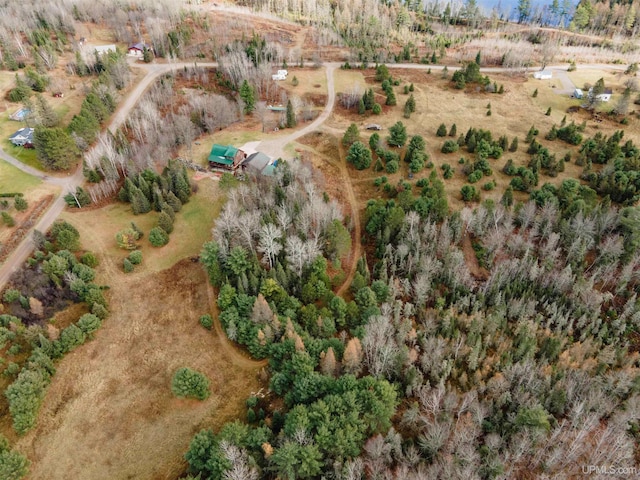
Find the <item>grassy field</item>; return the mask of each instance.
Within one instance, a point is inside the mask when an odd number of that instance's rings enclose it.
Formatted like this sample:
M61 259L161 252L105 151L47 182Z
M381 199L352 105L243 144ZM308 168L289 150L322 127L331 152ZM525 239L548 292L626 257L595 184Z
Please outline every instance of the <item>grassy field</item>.
M90 239L100 244L102 253L120 266L128 253L118 247L115 240L116 233L134 222L146 235L139 241L140 249L143 253L144 261L139 268L144 271L155 272L169 268L179 260L199 253L203 243L210 239L210 231L213 225L213 221L219 212L222 204L217 181L207 178L198 181L199 192L183 207L181 212L177 214L174 226L175 230L170 236L169 244L160 248L152 247L148 240L148 233L157 223L157 212L134 216L128 204L116 203L108 205L98 210L75 210L63 212L62 218L74 224L81 225Z
M188 258L198 254L203 242L209 239L213 219L220 210L218 183L208 178L199 181L199 191L178 215L175 230L168 245L157 250L150 246L146 237L141 241L144 261L130 275L122 272L122 260L127 253L116 247L114 234L133 220L146 232L155 224L155 213L134 217L126 206L112 205L100 209L74 213L65 212L62 217L80 229L84 248L97 252L100 261L97 282L109 285L110 315L93 340L68 355L56 366L57 372L49 389L35 429L16 442L16 448L27 454L32 463L29 479L155 479L176 478L186 467L183 456L193 435L202 428L218 428L226 422L245 415L244 399L261 387L256 375L263 364L251 360L228 343L222 331L206 331L198 322L200 314L214 313L211 293L202 267ZM184 365L204 372L211 381L211 397L204 402L176 399L170 391L171 375Z
M565 113L568 108L579 104L578 100L555 93L552 83L499 75L491 75L490 79L504 86L505 94L492 94L470 87L465 91L456 90L440 73L427 74L410 71L398 71L394 77L402 80L401 85L395 88L397 107L383 107L383 114L378 116L373 115L361 116L354 111L348 112L339 106L326 124L329 130L339 138L352 121L361 128L361 140L367 142L371 133L363 129L366 124L373 122L383 125L383 131L379 133L383 141L388 135L388 128L398 121L403 121L409 135L420 134L425 138L428 152L438 175L442 179L441 165L449 163L456 172L453 178L444 181L451 208L461 208L464 204L460 198L460 189L467 181L458 162L459 158L474 159L464 148L454 154L442 154L440 150L443 142L451 137L442 138L435 135L438 126L443 122L449 130L454 122L457 127L457 137L471 127L491 130L495 139L507 134L510 143L515 135L519 138L519 150L514 153L506 151L500 160L490 160L494 174L473 185L478 189L491 180L496 181L496 189L488 192L481 190L481 199L491 198L497 202L512 178L500 173L508 158L513 158L515 165L526 165L530 157L526 152L525 136L531 126L535 125L540 130L539 141L560 156L578 150L561 141L550 142L543 139L554 123L558 126L565 115L567 122L574 121L579 124L587 120L585 137L592 136L599 131L609 135L623 126L614 121L606 119L601 122L592 121L585 112ZM350 169L352 180L360 203L382 194L372 184L374 177L385 175L389 178L389 183L395 185L399 180L408 176L408 165L401 162L400 171L392 175L370 169L362 171ZM403 94L403 85L410 82L414 83L417 109L410 119L403 118L402 110L408 96ZM583 169L573 164L568 164L565 171L554 178L540 175L540 186L546 182L558 185L564 178L577 178ZM630 138L637 143L640 138L639 121L631 117L629 125L625 126L625 139ZM336 84L346 85L353 81L354 74L362 76L362 72L336 71ZM430 170L426 169L415 176L414 180L430 175ZM376 93L380 94L380 83L369 83ZM516 192L516 199L526 200L528 194ZM531 97L537 87L539 92L536 98ZM550 116L544 115L550 106L552 110ZM490 103L491 116L487 115ZM378 94L378 101L383 100Z
M0 192L19 192L27 194L31 190L40 185L43 182L37 178L27 174L2 160L0 160Z

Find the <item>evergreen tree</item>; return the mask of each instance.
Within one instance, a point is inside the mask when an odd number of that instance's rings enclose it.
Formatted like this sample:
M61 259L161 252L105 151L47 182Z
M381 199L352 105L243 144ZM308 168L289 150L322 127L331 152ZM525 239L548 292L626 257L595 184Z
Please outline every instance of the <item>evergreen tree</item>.
M455 123L454 123L451 128L449 132L449 136L451 137L455 137L457 134L457 127Z
M24 197L20 195L16 195L14 198L14 206L17 211L23 211L27 209L28 207L28 203Z
M395 94L392 88L389 88L387 92L386 100L385 104L389 106L393 106L397 104L397 100L396 99Z
M407 133L406 128L402 122L398 121L389 129L390 135L387 140L390 146L402 147L406 143L407 137Z
M365 104L363 98L361 97L358 103L358 112L360 115L364 115L366 112Z
M164 211L163 211L159 214L158 221L158 226L163 229L166 233L170 234L173 230L173 219Z
M44 127L51 128L55 127L59 124L59 119L57 114L46 100L42 94L36 94L36 108L40 122Z
M295 113L291 100L288 100L286 110L286 127L289 128L293 128L297 125Z
M183 175L179 172L173 176L173 192L178 199L183 204L187 203L191 194L191 189L189 183L185 179Z
M443 137L447 135L447 129L445 124L443 123L441 123L437 130L436 135L439 137Z
M178 197L171 191L170 191L165 195L165 200L173 210L174 212L178 212L180 211L182 207L182 203Z
M372 110L375 103L375 97L372 89L370 89L363 95L363 100L365 107L366 110Z
M343 137L342 142L344 146L349 146L360 139L358 127L354 122L348 128L345 133Z
M36 127L34 134L34 145L38 158L46 168L57 170L65 170L70 167L78 152L76 145L70 135L64 130L60 128L56 128Z
M134 190L130 193L131 200L132 210L135 215L147 213L151 211L151 205L149 201L142 191L138 188L134 186Z
M481 51L478 51L476 56L475 58L475 62L479 67L481 64Z
M356 169L361 170L369 168L372 160L371 152L362 142L356 141L350 146L346 159L348 162L354 165Z
M244 112L247 114L251 113L255 108L256 101L255 96L255 92L252 86L245 79L242 84L240 89L239 94L244 103Z

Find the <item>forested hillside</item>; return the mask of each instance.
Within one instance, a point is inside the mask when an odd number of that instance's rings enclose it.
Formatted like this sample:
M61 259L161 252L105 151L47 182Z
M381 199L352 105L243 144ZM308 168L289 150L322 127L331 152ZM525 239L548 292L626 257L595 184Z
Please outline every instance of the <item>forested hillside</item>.
M269 395L247 399L247 425L235 422L216 432L204 430L195 437L186 456L191 474L211 478L317 478L323 475L338 478L521 478L531 475L580 475L582 465L612 465L631 469L638 460L637 434L640 420L638 350L640 307L637 297L640 256L637 252L640 219L638 207L618 208L605 203L566 210L556 196L507 208L488 201L473 211L468 208L436 220L428 208L419 213L390 200L370 201L364 216L370 255L360 260L347 299L335 295L331 288L340 282L339 262L331 254L337 238L345 237L337 208L312 185L310 172L294 163L274 180L252 180L234 190L201 256L211 281L219 290L220 320L229 338L247 347L255 358L269 358ZM475 259L468 259L468 244L474 245Z

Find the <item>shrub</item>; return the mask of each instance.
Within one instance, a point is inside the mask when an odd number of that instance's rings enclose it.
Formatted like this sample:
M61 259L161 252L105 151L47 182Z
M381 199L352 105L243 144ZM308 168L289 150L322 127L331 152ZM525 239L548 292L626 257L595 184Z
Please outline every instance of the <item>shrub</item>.
M387 162L386 167L386 172L390 174L396 173L397 172L399 168L399 163L394 160L392 161Z
M25 476L28 472L29 461L24 456L18 452L6 449L6 450L0 452L0 477L4 480L19 480Z
M382 110L381 106L379 103L375 103L373 106L372 110L373 114L377 115L381 114Z
M97 315L88 313L81 316L79 320L76 323L77 327L86 335L89 336L100 328L101 324L101 320Z
M15 221L11 215L7 212L2 211L1 216L3 222L7 227L11 227L15 226Z
M468 179L469 183L475 183L480 180L483 176L483 175L482 171L478 170L474 170L470 175L469 173Z
M203 400L209 397L210 393L210 383L207 377L203 373L184 367L177 370L173 377L171 388L175 396L182 398L195 398L199 400Z
M161 247L165 245L169 242L169 236L161 227L157 226L150 230L149 235L149 240L152 246L157 247Z
M97 257L91 252L86 252L86 253L82 255L80 260L82 264L92 268L95 268L98 264L99 263Z
M370 166L372 159L371 152L362 142L356 141L350 147L347 155L346 160L354 165L356 169L361 170L368 168Z
M477 191L474 186L466 185L461 188L461 195L463 200L466 201L472 201L478 198L479 196Z
M21 293L19 290L13 289L7 289L4 293L3 297L3 301L7 303L12 303L16 301L21 297Z
M199 320L201 325L208 330L212 330L211 329L213 325L213 320L211 316L212 315L206 314L201 316Z
M130 273L134 270L134 266L128 258L125 258L123 261L123 269L125 273Z
M456 141L452 140L446 140L443 145L441 149L442 154L443 153L453 153L457 151L458 151L459 147L458 143Z
M128 257L129 261L134 265L139 265L142 261L143 258L142 253L140 250L135 250L130 253Z
M28 207L28 202L21 196L16 195L14 198L14 205L17 211L23 211L27 209Z

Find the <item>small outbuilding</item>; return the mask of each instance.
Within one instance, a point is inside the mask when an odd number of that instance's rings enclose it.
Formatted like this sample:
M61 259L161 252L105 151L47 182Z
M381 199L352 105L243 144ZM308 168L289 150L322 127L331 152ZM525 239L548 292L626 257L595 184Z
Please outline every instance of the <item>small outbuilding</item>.
M612 94L612 90L610 89L606 89L601 93L597 95L596 96L596 100L602 102L609 102L611 98ZM588 93L588 97L590 100L593 95L593 87L589 89Z
M247 157L242 166L243 170L266 176L270 176L274 175L276 163L267 155L261 152L255 152Z
M577 99L581 99L584 97L584 93L581 89L577 88L574 90L573 97Z
M275 81L279 81L286 80L286 75L278 73L279 74L276 74L272 75L272 80Z
M381 131L383 127L378 124L369 124L365 126L366 130L370 130Z
M18 130L13 134L9 138L11 143L16 146L21 146L27 148L33 148L33 140L34 128L25 127Z
M543 80L547 80L552 78L552 72L549 70L542 70L540 71L534 72L533 76L537 79Z

